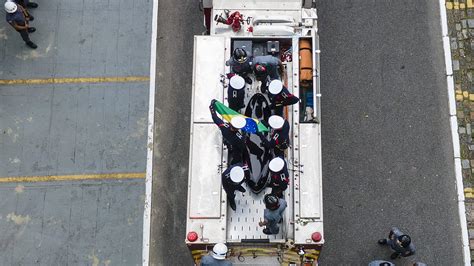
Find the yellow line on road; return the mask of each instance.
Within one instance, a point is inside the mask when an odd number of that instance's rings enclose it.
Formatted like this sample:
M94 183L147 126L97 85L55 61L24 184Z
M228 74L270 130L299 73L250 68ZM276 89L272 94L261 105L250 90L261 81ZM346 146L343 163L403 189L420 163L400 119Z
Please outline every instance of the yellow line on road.
M451 9L453 9L453 3L451 2L446 2L446 8L450 10Z
M53 176L55 175L45 176L30 176L8 177L0 177L0 183L7 183L30 182L42 182L65 181L70 181L93 180L118 179L145 179L145 173L112 173L108 174L92 174L70 175L59 175Z
M123 77L91 77L85 78L87 77L73 78L55 78L33 79L24 79L4 80L0 80L0 85L17 85L52 84L78 83L104 83L137 82L142 82L149 81L149 76L125 76Z

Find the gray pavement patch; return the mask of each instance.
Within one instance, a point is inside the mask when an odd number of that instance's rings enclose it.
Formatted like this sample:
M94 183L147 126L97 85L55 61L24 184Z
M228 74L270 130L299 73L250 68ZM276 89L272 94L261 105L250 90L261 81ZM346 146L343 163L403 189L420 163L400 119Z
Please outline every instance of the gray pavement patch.
M21 194L16 193L14 188L0 188L0 196L3 200L0 204L0 260L7 265L21 264L68 265L74 264L89 265L97 258L102 263L110 260L110 265L132 265L139 264L141 260L141 229L143 204L135 204L142 201L144 190L143 181L137 182L102 184L98 186L79 185L52 187L46 187L26 186Z

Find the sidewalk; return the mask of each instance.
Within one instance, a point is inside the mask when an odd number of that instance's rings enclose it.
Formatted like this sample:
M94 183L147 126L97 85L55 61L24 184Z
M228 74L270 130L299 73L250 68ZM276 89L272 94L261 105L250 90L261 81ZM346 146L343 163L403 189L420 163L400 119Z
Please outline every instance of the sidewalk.
M461 0L457 1L446 1L447 14L452 57L455 86L457 115L459 128L458 131L460 139L463 178L468 229L472 261L474 262L474 142L473 138L474 130L474 4L472 0Z

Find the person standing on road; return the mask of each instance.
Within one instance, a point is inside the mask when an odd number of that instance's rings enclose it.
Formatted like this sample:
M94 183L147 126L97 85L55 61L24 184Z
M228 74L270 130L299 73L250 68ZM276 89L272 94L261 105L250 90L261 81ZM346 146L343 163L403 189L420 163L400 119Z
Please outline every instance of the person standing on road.
M377 242L382 245L388 245L395 252L390 255L390 259L395 259L400 257L407 257L415 254L415 246L411 241L411 237L401 232L397 227L393 227L391 230L387 239L381 239Z
M201 266L232 266L231 262L226 260L226 255L228 250L227 246L223 243L217 243L213 248L209 255L203 256L201 259Z
M287 206L286 200L277 197L277 196L272 194L268 194L264 196L264 201L266 209L264 211L264 221L259 222L259 227L266 226L264 230L263 228L263 233L268 235L275 234L279 234L279 228L278 223L282 222L283 213Z
M246 192L245 188L241 185L244 181L245 176L249 176L249 167L240 163L231 166L223 172L222 177L222 184L225 191L227 195L227 199L232 210L236 211L235 195L235 191L237 190L243 193Z
M6 0L9 2L15 2L15 3L20 5L24 8L26 9L27 8L37 8L38 6L38 4L34 2L30 2L29 0Z
M367 265L370 266L395 266L395 264L391 262L383 260L376 260L371 262Z
M34 20L34 17L29 14L21 5L18 5L13 2L6 2L4 6L6 13L7 11L6 18L7 22L18 32L19 32L23 40L25 41L26 45L33 49L37 49L37 45L31 41L29 37L29 33L35 32L37 30L33 27L29 27L29 21Z

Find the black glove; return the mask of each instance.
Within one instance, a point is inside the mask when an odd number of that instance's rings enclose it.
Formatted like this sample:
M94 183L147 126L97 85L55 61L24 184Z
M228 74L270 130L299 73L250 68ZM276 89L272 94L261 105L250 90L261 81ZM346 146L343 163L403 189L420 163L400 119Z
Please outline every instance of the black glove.
M218 101L214 99L213 99L210 104L209 109L212 111L210 112L215 112L215 103Z

